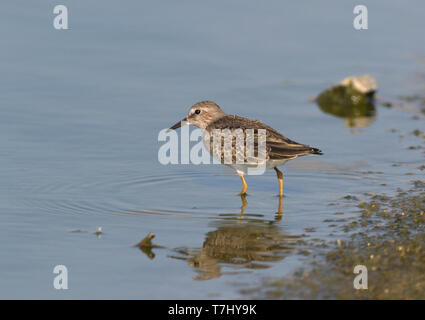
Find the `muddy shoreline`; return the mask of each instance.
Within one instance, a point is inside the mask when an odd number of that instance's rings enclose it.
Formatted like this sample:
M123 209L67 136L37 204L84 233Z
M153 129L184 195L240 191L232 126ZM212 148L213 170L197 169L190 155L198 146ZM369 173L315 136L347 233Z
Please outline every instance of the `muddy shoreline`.
M415 172L407 172L407 176L415 175L415 179L410 180L410 188L402 189L398 188L392 193L365 193L360 196L346 195L341 197L341 201L333 204L339 206L339 211L335 212L336 218L328 221L335 229L334 234L342 238L332 242L315 239L306 240L302 245L309 249L310 254L303 258L305 266L296 270L291 276L263 280L261 285L240 290L244 297L263 299L425 299L425 182L423 178L424 162L415 164L409 164L409 168L414 168ZM382 107L394 107L403 108L408 112L412 112L412 126L423 128L424 98L414 94L410 100L405 96L395 103L382 102ZM407 135L417 136L419 144L406 148L406 152L420 152L425 155L425 132L420 129L414 129L409 132L401 132L395 128L388 131L399 134L400 139ZM353 269L357 265L363 265L367 268L368 278L368 289L354 289L353 281L356 276ZM357 215L345 219L343 201L346 208L355 209ZM413 105L406 105L406 103L416 103Z

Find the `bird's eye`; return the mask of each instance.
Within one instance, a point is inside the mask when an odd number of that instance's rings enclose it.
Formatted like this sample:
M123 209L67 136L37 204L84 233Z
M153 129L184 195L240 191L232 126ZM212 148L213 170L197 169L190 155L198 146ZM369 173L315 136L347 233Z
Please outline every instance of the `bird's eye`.
M201 110L197 109L196 111L195 109L195 114L200 114Z

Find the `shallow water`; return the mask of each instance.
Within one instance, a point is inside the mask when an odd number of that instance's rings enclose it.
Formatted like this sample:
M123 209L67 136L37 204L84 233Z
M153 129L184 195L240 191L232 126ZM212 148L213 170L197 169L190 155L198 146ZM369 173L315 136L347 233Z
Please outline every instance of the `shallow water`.
M324 220L335 218L335 209L329 204L343 196L375 191L390 192L407 184L412 176L423 180L423 172L415 169L416 164L423 163L423 153L405 148L417 144L414 136L400 138L388 130L394 128L406 132L423 127L423 119L412 120L412 112L376 105L376 117L369 126L353 130L344 126L344 120L325 113L308 99L348 75L370 73L378 79L380 98L392 101L399 95L414 92L420 85L417 73L423 67L415 57L424 55L423 32L423 2L418 0L403 4L396 1L369 4L369 31L355 31L352 26L354 2L327 1L322 5L273 1L266 5L243 1L202 4L198 2L144 4L131 0L124 6L115 1L90 2L74 1L68 3L70 31L57 31L52 26L54 1L38 4L20 1L6 1L1 4L0 22L3 44L0 53L0 92L2 98L0 124L0 298L239 298L239 289L267 277L288 275L301 263L299 257L304 249L296 240L312 236L332 240L345 235L335 234ZM226 112L260 119L290 138L322 149L325 156L297 159L284 166L285 181L282 214L276 214L279 210L278 187L274 171L247 178L249 195L245 206L234 193L240 190L240 179L223 166L161 165L157 159L159 131L181 119L193 103L204 99L215 100ZM60 264L67 266L69 274L69 290L54 290L53 285L53 267ZM133 246L150 232L155 234L154 242L167 248L156 248L146 254ZM104 232L99 238L92 233L99 226ZM70 232L77 229L89 232Z

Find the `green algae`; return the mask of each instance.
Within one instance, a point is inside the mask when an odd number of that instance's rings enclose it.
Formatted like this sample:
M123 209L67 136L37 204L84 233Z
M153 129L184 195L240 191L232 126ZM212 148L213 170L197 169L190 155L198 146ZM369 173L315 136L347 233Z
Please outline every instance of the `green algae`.
M362 127L370 125L375 120L376 112L373 99L373 93L367 94L360 92L351 85L337 85L324 91L315 99L320 109L324 112L346 120L346 125L349 127Z
M151 232L149 234L138 243L134 245L134 246L139 248L148 258L153 259L155 258L155 255L153 251L154 248L166 248L163 246L152 243L152 239L156 237L154 236L156 235Z

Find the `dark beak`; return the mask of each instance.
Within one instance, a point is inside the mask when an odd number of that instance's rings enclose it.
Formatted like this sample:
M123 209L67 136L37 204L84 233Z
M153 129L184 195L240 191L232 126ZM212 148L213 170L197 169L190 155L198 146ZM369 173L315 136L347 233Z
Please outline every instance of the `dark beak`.
M188 120L186 118L182 119L182 120L178 122L167 130L167 132L180 128L182 126L182 122L186 122Z

